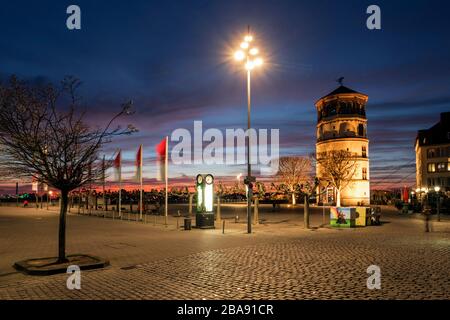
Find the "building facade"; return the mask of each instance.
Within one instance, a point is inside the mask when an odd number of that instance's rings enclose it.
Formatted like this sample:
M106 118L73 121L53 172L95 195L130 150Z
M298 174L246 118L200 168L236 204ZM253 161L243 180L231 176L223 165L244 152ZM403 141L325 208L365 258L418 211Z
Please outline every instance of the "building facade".
M424 188L432 190L437 186L444 192L450 192L450 112L440 113L440 121L432 127L426 130L419 130L417 135L415 144L416 162L416 187L421 189Z
M341 205L347 206L366 205L370 204L369 148L369 141L367 137L367 121L365 107L368 100L368 96L341 85L335 90L317 101L315 105L317 109L318 120L317 123L317 131L316 154L321 154L324 152L344 150L349 151L354 157L356 164L355 172L351 180L341 192ZM316 174L320 181L318 203L337 203L337 193L323 178L324 174L319 162L316 167Z

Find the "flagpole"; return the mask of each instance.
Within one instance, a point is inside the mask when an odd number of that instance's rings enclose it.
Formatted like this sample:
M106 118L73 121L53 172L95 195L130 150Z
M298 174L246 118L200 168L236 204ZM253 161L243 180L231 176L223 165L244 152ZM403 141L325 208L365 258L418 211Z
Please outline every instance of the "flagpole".
M121 191L122 187L121 174L121 149L119 152L119 167L118 171L119 175L119 211L118 209L119 218L122 219L121 208Z
M165 149L165 223L167 226L168 220L168 136L166 136Z
M143 151L142 144L140 146L140 166L139 170L140 174L140 203L139 210L140 220L142 220L142 216L143 194L142 175L143 155Z
M103 203L102 207L104 213L105 212L106 204L105 190L106 178L106 170L105 155L103 156L102 171L102 189L103 199ZM105 213L104 214L105 216Z

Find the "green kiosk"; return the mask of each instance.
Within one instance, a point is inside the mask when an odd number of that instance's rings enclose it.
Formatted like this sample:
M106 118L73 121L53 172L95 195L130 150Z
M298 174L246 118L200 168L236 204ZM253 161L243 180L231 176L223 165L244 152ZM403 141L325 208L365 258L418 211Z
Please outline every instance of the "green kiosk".
M213 210L214 192L214 177L210 174L205 175L199 174L196 178L197 205L196 216L196 227L204 229L210 228L214 228L214 214Z

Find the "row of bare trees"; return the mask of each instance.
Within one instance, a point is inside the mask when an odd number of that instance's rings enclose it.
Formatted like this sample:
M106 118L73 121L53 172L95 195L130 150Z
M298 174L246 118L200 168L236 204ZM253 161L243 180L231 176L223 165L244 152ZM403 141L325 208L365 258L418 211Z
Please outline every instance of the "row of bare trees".
M291 195L292 200L292 204L296 205L296 195L301 194L309 196L317 192L317 186L327 187L330 186L336 190L336 205L340 206L341 191L348 186L354 176L357 169L357 160L356 156L345 150L332 150L307 157L301 156L280 157L277 179L280 185L285 192ZM320 181L315 177L314 170L314 164L317 166L320 173Z

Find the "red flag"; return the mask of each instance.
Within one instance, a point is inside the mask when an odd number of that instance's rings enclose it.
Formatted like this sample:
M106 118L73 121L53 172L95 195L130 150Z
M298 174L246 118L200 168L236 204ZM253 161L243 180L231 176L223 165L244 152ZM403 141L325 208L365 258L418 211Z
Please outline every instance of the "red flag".
M409 195L408 188L405 186L403 189L403 194L402 199L403 197L403 202L408 202L409 200Z
M136 159L135 163L136 167L136 178L139 182L141 178L142 164L142 145L140 145L136 155Z
M166 166L166 162L167 142L167 138L163 138L160 143L156 146L157 161L159 169L157 175L157 179L158 181L165 180Z

